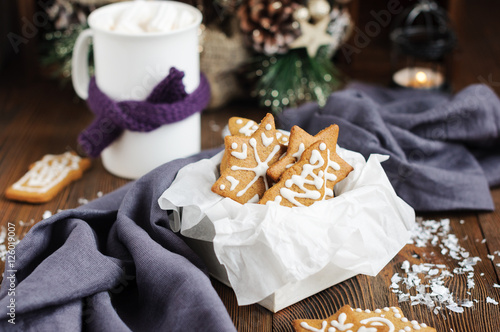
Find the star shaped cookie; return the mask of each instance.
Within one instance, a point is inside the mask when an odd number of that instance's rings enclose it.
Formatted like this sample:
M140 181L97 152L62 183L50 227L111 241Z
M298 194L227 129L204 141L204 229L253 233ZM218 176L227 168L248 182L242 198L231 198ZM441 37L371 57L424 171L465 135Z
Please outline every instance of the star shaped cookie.
M338 332L342 331L363 332L437 332L434 328L430 327L423 323L420 323L414 320L411 321L405 318L400 308L394 307L372 310L353 309L349 305L345 305L333 315L325 319L297 319L292 322L294 328L296 332Z
M284 173L279 182L266 191L259 204L266 204L269 202L275 202L281 205L290 207L301 206L309 206L318 201L326 199L329 192L327 186L328 175L326 171L330 164L329 158L330 152L327 147L326 143L320 140L314 143L302 153L301 159Z
M353 170L352 166L342 159L336 152L336 147L339 131L338 125L334 124L324 129L314 136L309 134L298 126L291 127L290 138L286 154L277 162L269 168L267 174L274 182L278 182L280 178L286 170L293 166L301 157L302 153L314 143L321 140L325 143L330 152L330 167L327 168L326 173L328 173L327 186L329 198L333 198L333 189L336 183L341 181Z
M260 124L255 132L250 136L238 136L234 135L225 137L225 151L221 167L221 175L212 187L212 191L222 196L230 198L242 204L249 202L258 202L265 192L270 186L267 177L267 169L281 157L285 150L276 137L276 131L274 118L271 114L267 114Z
M228 128L232 136L233 135L246 136L250 136L257 130L259 125L254 121L250 119L239 117L231 117L228 122ZM282 145L288 145L289 137L289 133L277 129L276 133L276 137Z

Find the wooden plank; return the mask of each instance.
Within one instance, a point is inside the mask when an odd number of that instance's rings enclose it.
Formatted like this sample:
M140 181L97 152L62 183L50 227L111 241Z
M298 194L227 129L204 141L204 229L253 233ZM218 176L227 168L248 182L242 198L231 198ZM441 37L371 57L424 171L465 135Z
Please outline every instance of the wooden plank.
M212 283L217 291L236 327L239 332L251 332L258 331L267 332L272 331L272 321L273 313L257 304L245 306L238 306L235 294L233 290L225 285L214 279L212 279Z
M500 280L500 234L499 230L500 226L500 186L492 190L492 195L495 205L495 211L488 213L481 213L478 215L479 221L486 243L485 243L489 256L487 260L491 262L496 272L497 279ZM500 294L500 288L496 288L498 294Z

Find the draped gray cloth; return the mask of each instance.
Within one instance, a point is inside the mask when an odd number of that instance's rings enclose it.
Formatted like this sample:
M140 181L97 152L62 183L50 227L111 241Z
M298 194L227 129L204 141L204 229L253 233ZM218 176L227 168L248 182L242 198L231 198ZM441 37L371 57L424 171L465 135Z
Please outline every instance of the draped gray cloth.
M333 122L340 126L338 143L342 147L362 153L366 158L372 153L388 154L391 158L382 164L396 192L417 211L463 210L493 210L494 206L489 188L500 184L500 100L490 88L484 85L472 85L453 95L436 92L387 88L357 83L353 83L344 90L333 93L323 108L314 103L306 104L298 108L286 110L276 118L284 129L289 129L294 125L298 125L313 135Z
M170 185L179 169L187 164L213 155L217 151L208 151L192 157L167 163L138 180L127 185L112 193L76 209L63 211L36 224L16 248L15 274L17 281L14 294L9 295L10 274L8 265L0 292L0 330L5 331L187 331L236 331L234 326L224 306L213 287L202 262L180 237L168 229L168 213L159 208L157 201L164 190ZM8 314L11 299L15 300L15 325L10 324Z

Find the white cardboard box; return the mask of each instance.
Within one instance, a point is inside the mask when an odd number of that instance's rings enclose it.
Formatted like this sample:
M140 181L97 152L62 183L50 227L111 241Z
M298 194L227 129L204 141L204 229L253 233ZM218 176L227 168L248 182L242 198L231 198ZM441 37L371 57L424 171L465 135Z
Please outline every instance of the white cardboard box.
M325 268L313 275L301 281L288 284L281 288L258 303L260 305L275 313L310 296L341 282L356 275L353 271L342 269L332 264L328 264ZM207 266L211 275L224 284L231 287L225 268L217 259L212 242L205 241L189 238L185 238L187 244L200 256Z

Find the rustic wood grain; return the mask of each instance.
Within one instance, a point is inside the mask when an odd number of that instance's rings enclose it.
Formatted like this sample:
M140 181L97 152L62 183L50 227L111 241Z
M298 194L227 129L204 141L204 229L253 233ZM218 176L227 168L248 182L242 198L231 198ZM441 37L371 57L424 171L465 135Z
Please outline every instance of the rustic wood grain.
M497 332L500 320L500 306L486 303L486 296L500 301L500 288L493 287L500 282L500 188L493 188L492 193L496 208L495 212L462 212L426 214L420 217L428 219L450 218L452 232L459 240L459 244L473 256L482 258L474 267L475 288L467 289L467 275L456 275L446 282L458 299L477 299L473 308L466 308L461 315L444 309L437 315L424 305L412 306L410 302L400 302L390 287L392 274L402 272L401 265L406 259L412 263L441 263L452 269L457 266L457 262L433 247L420 248L408 243L376 277L356 276L274 314L258 305L238 306L234 291L214 279L213 284L239 331L292 331L291 320L298 318L326 318L345 304L357 307L373 309L388 306L400 306L408 319L420 321L436 327L439 332L460 331ZM98 158L82 179L69 186L50 202L37 205L8 201L3 196L4 190L26 172L29 164L39 159L45 154L77 149L76 136L93 119L85 104L76 98L70 87L62 89L52 82L20 80L17 74L21 69L13 67L0 77L0 227L6 227L9 222L15 224L17 236L21 238L41 219L45 211L55 212L76 207L86 200L91 200L118 188L130 181L113 176L105 171ZM472 83L487 83L500 94L500 45L497 34L500 29L500 21L497 17L500 7L500 3L485 0L473 1L458 0L449 2L450 15L459 38L459 46L451 64L453 71L453 88L458 90ZM375 41L348 63L339 58L343 70L350 78L386 84L390 79L390 64L386 42ZM205 111L202 116L202 149L219 148L223 142L222 131L230 116L240 116L259 121L267 111L257 108L253 102L239 102L215 111ZM363 8L357 0L351 5L352 9ZM354 12L356 18L367 17ZM3 271L3 261L0 266Z

